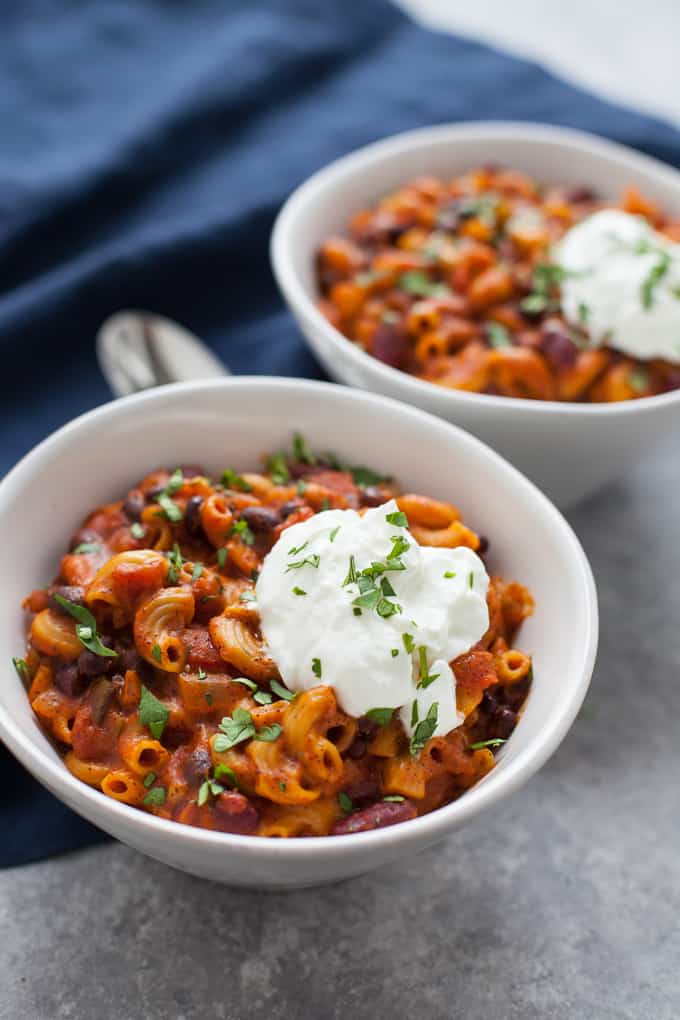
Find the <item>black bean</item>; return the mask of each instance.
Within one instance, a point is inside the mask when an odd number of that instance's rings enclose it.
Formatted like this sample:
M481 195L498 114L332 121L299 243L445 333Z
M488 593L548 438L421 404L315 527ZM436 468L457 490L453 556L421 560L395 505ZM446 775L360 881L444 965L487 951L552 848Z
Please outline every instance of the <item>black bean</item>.
M488 538L483 535L479 535L479 546L477 550L478 555L482 557L488 552L490 543Z
M124 671L133 670L140 671L144 665L144 661L135 648L132 647L123 649L119 652L118 661L118 668Z
M499 706L498 710L494 715L494 735L503 739L507 739L512 733L517 723L517 714L510 708L503 706Z
M187 758L184 767L185 775L189 783L200 783L205 779L212 766L212 761L209 751L205 748L199 747L192 751Z
M74 663L58 665L54 673L54 684L62 693L69 697L76 697L81 691L85 682L79 673L78 668Z
M281 520L279 512L269 507L261 506L247 507L241 511L241 519L245 521L252 530L259 531L270 531L277 527Z
M89 528L81 528L72 536L69 547L71 551L82 544L100 544L102 540L101 534Z
M541 349L549 361L558 369L568 369L574 365L578 354L578 350L572 339L568 330L559 320L551 319L544 323L541 330Z
M378 724L365 716L363 716L358 719L358 732L362 737L371 738L374 736L378 728Z
M60 585L51 587L48 602L49 607L65 615L69 615L53 596L58 595L67 600L80 606L84 606L84 589L80 586L74 586Z
M199 536L202 532L202 526L200 512L203 502L203 498L198 495L191 496L186 504L184 518L186 528L189 533L194 536Z
M132 521L139 521L146 502L144 494L138 489L133 489L128 492L127 498L123 506L123 510L126 516Z
M417 812L412 802L405 800L401 802L379 802L368 806L345 817L336 822L331 831L331 835L341 835L364 831L368 831L396 824L416 817Z
M365 756L367 748L366 741L360 737L357 737L352 743L348 749L347 752L348 757L355 759L359 759Z
M145 491L145 498L147 503L154 503L159 495L165 491L167 483L160 483Z

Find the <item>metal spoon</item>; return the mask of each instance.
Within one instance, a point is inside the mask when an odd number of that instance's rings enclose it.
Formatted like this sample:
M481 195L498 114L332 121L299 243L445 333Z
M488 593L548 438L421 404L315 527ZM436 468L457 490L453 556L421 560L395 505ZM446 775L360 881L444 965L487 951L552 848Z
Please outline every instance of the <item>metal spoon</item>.
M96 338L96 350L101 369L115 396L119 397L150 388L174 382L187 381L231 374L227 366L198 338L173 320L146 311L126 310L114 314L101 325Z

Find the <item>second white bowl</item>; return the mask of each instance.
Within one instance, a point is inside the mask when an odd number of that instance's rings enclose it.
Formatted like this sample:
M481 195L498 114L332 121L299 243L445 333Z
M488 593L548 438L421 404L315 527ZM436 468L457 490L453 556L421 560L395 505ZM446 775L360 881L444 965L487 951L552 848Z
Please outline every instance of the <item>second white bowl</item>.
M401 134L352 153L315 174L293 193L281 210L272 234L271 255L276 280L308 343L329 374L338 381L400 399L464 427L495 448L531 477L560 507L572 504L631 467L661 438L680 429L680 391L616 404L587 404L548 402L484 395L448 389L412 377L371 357L333 328L316 307L315 254L327 236L343 231L352 214L420 174L451 176L483 163L496 162L524 171L542 181L589 187L606 198L617 199L626 185L634 184L665 209L680 215L680 172L630 149L581 132L544 125L490 122L433 127Z

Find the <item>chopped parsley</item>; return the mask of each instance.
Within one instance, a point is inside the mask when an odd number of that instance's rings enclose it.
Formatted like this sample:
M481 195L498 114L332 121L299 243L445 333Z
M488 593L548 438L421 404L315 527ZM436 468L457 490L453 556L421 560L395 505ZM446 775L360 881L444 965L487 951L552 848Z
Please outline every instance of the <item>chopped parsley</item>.
M487 322L485 329L489 345L495 349L500 349L513 346L512 338L506 327L499 323L495 322Z
M350 555L349 562L349 566L348 573L343 583L343 587L353 583L356 583L358 575L357 575L355 559L354 555Z
M401 274L397 282L397 286L406 293L421 297L439 297L450 296L452 292L447 285L439 281L432 280L425 272L418 270L413 270Z
M218 782L213 779L207 778L201 785L198 792L197 801L199 807L204 805L208 800L211 795L216 797L224 791L224 787Z
M410 654L414 651L415 643L412 635L408 633L402 633L402 639L406 652Z
M333 543L342 525L338 525L332 529L329 535L329 542Z
M393 525L401 527L408 527L408 519L406 514L401 511L396 511L386 514L386 518L387 522Z
M586 324L588 322L590 315L590 309L588 305L584 302L580 302L578 306L578 316L579 320L582 324Z
M318 569L320 561L320 554L311 554L300 560L287 564L286 573L294 569L299 569L305 566L310 566Z
M398 656L399 654L399 649L397 648L392 648L391 651L391 655L393 658Z
M214 750L219 753L227 750L246 740L251 739L255 734L255 727L250 712L242 708L235 708L231 717L224 717L218 727L220 731L214 739ZM242 682L243 677L238 680Z
M253 693L259 690L258 686L255 682L250 679L246 677L234 677L231 682L241 684L249 688Z
M409 748L411 756L416 756L424 747L427 742L432 736L437 726L438 714L438 702L434 702L430 707L425 719L418 721L418 706L415 699L412 706L411 724L415 727L410 742Z
M229 533L230 537L236 535L240 537L243 542L247 545L253 545L255 540L254 534L253 533L245 520L237 520L232 526Z
M383 727L388 725L392 719L394 710L391 708L375 708L368 710L365 714L366 718L376 723L380 726Z
M291 701L296 697L295 693L291 692L275 679L270 681L270 688L279 698L287 701Z
M253 694L253 698L256 703L260 705L266 705L271 704L273 700L273 696L268 692L260 690L258 690Z
M255 733L254 738L255 739L260 741L271 742L275 741L283 731L283 729L278 723L273 723L273 724L265 726Z
M155 498L162 510L162 515L172 523L179 523L184 518L181 510L176 504L171 497L177 493L184 483L183 472L178 468L173 473L162 492Z
M194 564L191 581L193 582L197 581L200 577L203 571L203 565L200 561Z
M303 596L308 595L306 591L297 586L296 586L292 588L292 593L297 596Z
M143 781L143 785L147 788L153 785L156 778L156 774L152 771L145 776Z
M349 466L345 468L352 476L356 484L362 487L372 486L390 482L392 480L390 476L381 475L370 468L363 466ZM398 321L398 315L395 320ZM389 313L384 313L384 316Z
M171 551L166 554L170 565L168 571L167 580L170 585L175 585L179 578L179 573L184 562L179 546L176 541Z
M30 670L25 660L21 658L13 657L12 662L17 673L22 682L26 684L30 683L32 678L31 675Z
M148 727L152 735L156 740L160 740L169 716L169 711L166 707L146 686L142 685L139 709L139 720L142 725Z
M239 785L237 777L233 769L229 766L221 763L217 763L214 768L213 772L216 780L222 779L223 777L229 779L235 788L238 789Z
M298 495L304 495L307 488L307 483L304 479L301 478L297 480L296 489Z
M416 686L419 688L424 689L431 685L440 675L439 673L430 675L428 671L427 656L427 651L425 646L419 646L418 652L419 656L419 674Z
M639 367L630 371L628 378L628 382L632 389L639 393L644 392L649 389L650 383L650 377L648 371L643 368Z
M161 663L162 659L162 654L160 646L156 644L152 647L151 654L156 662Z
M293 439L293 454L295 459L306 463L314 466L317 462L317 458L308 445L306 441L300 433L295 433Z
M52 597L64 611L76 620L75 632L82 645L96 655L108 657L116 657L117 653L113 650L104 646L97 632L97 624L95 618L89 610L55 593Z
M237 489L241 491L248 492L252 491L252 486L240 475L230 469L226 469L222 474L221 479L221 484L225 487L233 490Z
M164 805L166 797L166 790L162 787L154 787L147 793L143 801L144 806L154 806L158 807Z
M452 571L446 571L443 576L447 579L451 579L455 577L456 576L456 572Z
M278 453L271 456L267 463L267 469L275 485L284 485L289 481L290 475L284 453Z
M400 795L389 795L382 798L384 802L393 803L401 803L405 801L404 796Z
M559 303L555 296L555 289L571 274L557 264L543 263L535 266L532 275L532 293L523 299L520 305L522 311L532 314L536 314L559 307Z
M255 594L253 590L245 590L240 593L239 597L239 601L243 603L250 603L258 601Z
M224 568L226 562L227 556L227 550L224 546L217 550L217 561L220 568Z
M312 658L312 671L315 676L320 679L322 676L322 666L320 658Z
M642 304L645 309L653 307L655 289L668 272L672 261L668 252L650 245L647 241L641 241L635 251L640 254L645 254L653 252L657 255L657 260L651 268L641 285L640 295Z
M470 589L474 589L474 573L470 570L469 577L469 585Z
M469 745L469 750L480 750L486 748L492 748L497 747L508 741L504 738L492 738Z
M82 542L73 549L73 554L92 554L100 552L101 547L98 543L92 542ZM134 536L134 524L131 529Z
M143 525L138 522L134 522L131 526L130 530L133 537L138 540L145 538L145 529Z
M291 556L297 555L301 552L308 546L309 542L306 541L297 547L291 547L288 552L288 555Z
M353 811L353 804L351 799L348 794L343 791L338 793L338 802L343 813L348 814Z

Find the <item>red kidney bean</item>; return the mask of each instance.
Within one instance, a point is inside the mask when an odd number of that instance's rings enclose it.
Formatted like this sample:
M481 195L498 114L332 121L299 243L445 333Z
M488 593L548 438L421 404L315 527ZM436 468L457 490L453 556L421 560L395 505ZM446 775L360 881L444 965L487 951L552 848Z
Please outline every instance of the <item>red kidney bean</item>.
M663 392L669 392L680 388L680 371L674 369L669 372L666 377L663 388Z
M202 526L200 512L203 502L203 498L198 495L191 496L186 504L184 518L185 525L189 533L196 537L202 533Z
M378 724L365 716L363 716L358 719L358 732L360 736L371 739L378 729Z
M69 547L71 551L82 544L91 544L89 543L101 544L102 540L102 536L97 532L89 528L81 528L71 538Z
M403 365L408 349L408 341L405 331L398 324L392 325L383 322L377 329L372 341L371 352L375 358L392 367L399 368Z
M62 585L51 587L48 602L49 607L65 615L69 615L53 596L58 595L67 600L80 606L84 606L84 589L80 586L72 586Z
M277 527L281 521L280 515L278 511L270 507L260 506L245 507L241 512L241 519L245 521L252 530L257 531L270 531Z
M124 672L130 670L142 671L145 665L144 661L138 652L134 647L118 649L118 668Z
M165 491L167 483L159 483L145 491L145 497L147 504L155 502L158 496Z
M133 489L128 492L127 497L123 505L123 511L128 518L132 521L139 521L143 510L146 504L145 496L140 489Z
M367 744L365 740L359 737L352 742L347 751L348 758L359 759L365 756L367 748Z
M224 792L217 797L214 808L214 817L219 830L227 833L238 834L247 834L252 833L256 830L259 820L258 812L252 804L244 795L234 792Z
M479 535L479 546L477 550L477 554L481 557L485 556L489 549L489 539L483 535Z
M206 748L198 747L189 754L184 765L184 772L187 779L190 783L201 783L206 777L212 766L212 762L210 754Z
M417 813L415 807L411 801L406 800L402 802L377 802L352 813L336 822L331 831L330 835L341 835L373 830L400 823L416 817Z
M192 478L200 476L205 476L205 471L203 467L199 465L188 463L190 464L183 464L179 466L179 470L181 470L184 478Z
M570 203L594 202L597 198L596 194L592 189L582 186L568 189L565 194L566 200Z
M578 350L565 326L558 320L550 319L543 323L541 330L541 349L547 358L556 368L568 369L574 365L578 354Z
M382 490L376 486L366 486L360 490L360 497L362 505L371 507L380 506L386 501L386 497Z
M115 666L118 667L117 659L109 656L101 656L86 649L80 655L77 661L79 672L86 677L90 677L111 672ZM107 641L111 639L101 637L102 642L106 647L110 647Z
M367 779L365 780L360 780L355 783L345 787L344 791L350 799L354 802L365 800L375 801L380 792L378 785L374 780Z
M282 519L285 519L299 509L302 504L302 500L293 499L282 504L279 508L279 514Z
M69 697L75 697L81 693L85 682L79 673L78 668L74 663L68 663L57 666L54 673L54 684L62 693Z

